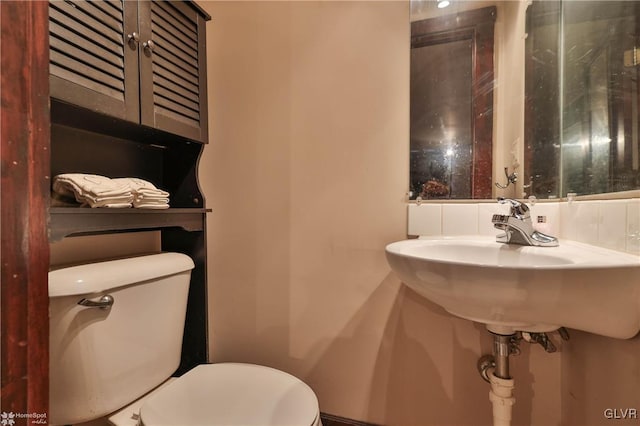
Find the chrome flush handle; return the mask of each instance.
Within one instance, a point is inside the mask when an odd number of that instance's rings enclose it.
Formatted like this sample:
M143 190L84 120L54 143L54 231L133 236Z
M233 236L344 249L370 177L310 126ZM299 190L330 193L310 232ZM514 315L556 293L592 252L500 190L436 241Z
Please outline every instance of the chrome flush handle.
M84 298L77 302L78 305L89 308L110 309L114 303L114 298L110 295L103 295L100 299L96 301Z

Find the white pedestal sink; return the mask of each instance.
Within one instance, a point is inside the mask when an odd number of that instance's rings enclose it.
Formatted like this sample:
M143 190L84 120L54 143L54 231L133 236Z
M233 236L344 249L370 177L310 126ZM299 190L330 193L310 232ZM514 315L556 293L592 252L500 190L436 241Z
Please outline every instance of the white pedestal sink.
M495 237L465 236L412 239L391 243L386 248L387 259L391 267L403 282L418 293L457 316L485 324L489 330L497 334L512 334L516 331L542 332L553 331L563 326L616 338L631 338L640 331L640 257L571 241L560 241L559 247L537 247L512 245L495 242Z

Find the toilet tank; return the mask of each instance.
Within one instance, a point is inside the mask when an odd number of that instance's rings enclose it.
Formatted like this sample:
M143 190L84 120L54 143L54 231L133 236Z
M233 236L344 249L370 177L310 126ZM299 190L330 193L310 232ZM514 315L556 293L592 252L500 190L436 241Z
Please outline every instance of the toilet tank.
M187 256L177 253L160 253L68 267L49 271L50 322L50 423L56 425L77 423L99 418L128 404L166 380L179 366L190 275L195 263ZM108 294L114 299L111 308L87 307L77 304L83 299L96 301Z

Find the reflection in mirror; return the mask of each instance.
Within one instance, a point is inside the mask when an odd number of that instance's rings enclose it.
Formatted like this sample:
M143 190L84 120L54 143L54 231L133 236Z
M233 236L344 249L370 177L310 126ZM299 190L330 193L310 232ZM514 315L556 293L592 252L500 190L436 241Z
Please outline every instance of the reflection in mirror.
M540 198L565 197L567 193L596 194L640 189L638 109L639 88L638 84L640 56L640 12L640 3L632 1L575 1L553 2L535 0L526 12L529 26L526 44L526 80L525 149L526 179L530 184L529 192Z
M492 156L494 71L493 67L495 6L412 22L411 37L411 128L410 178L412 199L453 199L490 198L492 194Z
M471 136L471 92L472 48L470 39L412 47L411 52L411 179L412 185L422 198L470 198L472 153ZM458 58L454 65L452 58Z

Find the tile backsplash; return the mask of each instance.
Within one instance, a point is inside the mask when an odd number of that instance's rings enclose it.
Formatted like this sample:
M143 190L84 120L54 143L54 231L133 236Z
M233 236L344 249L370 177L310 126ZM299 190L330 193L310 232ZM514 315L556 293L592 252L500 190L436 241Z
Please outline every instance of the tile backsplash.
M627 228L625 233L626 237L626 251L631 253L640 254L640 198L627 203Z
M478 215L479 209L478 204L442 204L442 235L469 235L478 234Z
M431 204L411 205L410 203L408 211L408 235L426 235L435 236L442 235L442 204Z
M640 198L620 200L582 201L529 204L534 227L541 232L561 238L577 241L640 255ZM476 203L448 204L424 203L408 205L408 234L412 236L465 235L495 235L499 232L491 224L492 215L498 213L503 214L508 213L508 206L495 203Z

